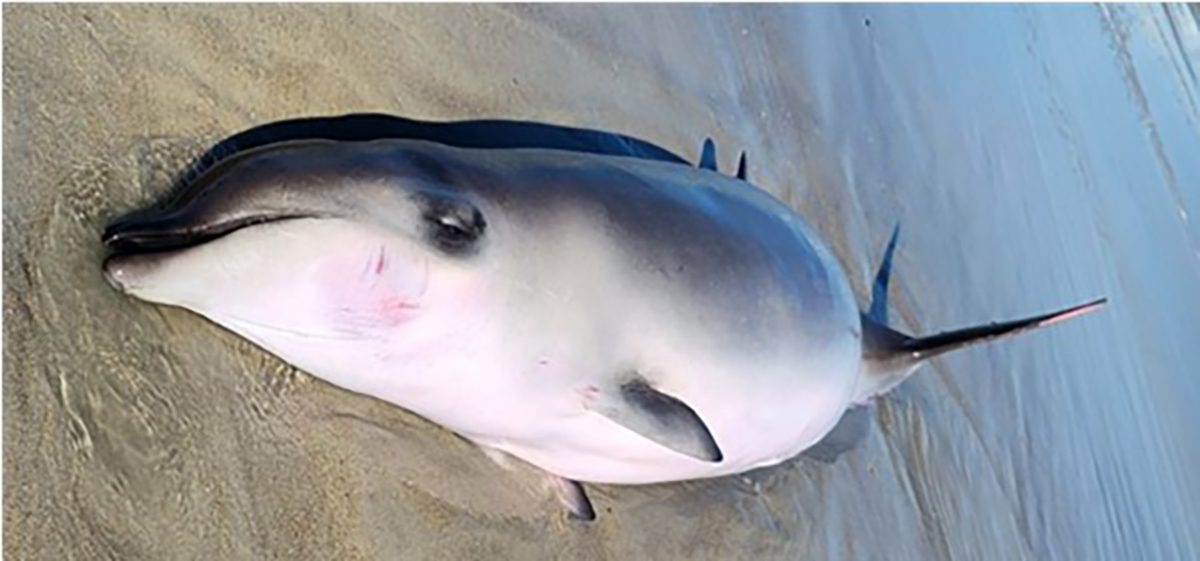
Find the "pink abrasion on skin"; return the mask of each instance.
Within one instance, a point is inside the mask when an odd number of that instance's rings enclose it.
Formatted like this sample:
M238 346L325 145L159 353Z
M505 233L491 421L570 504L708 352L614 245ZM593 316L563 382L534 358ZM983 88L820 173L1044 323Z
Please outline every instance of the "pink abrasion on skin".
M414 312L420 308L419 304L414 301L407 294L400 294L384 275L388 267L387 249L381 245L373 260L375 281L371 286L370 296L374 298L374 307L383 323L390 326L398 325L411 319Z
M591 384L587 384L580 387L575 390L584 403L589 403L595 401L599 394L600 390L598 386Z
M346 273L356 268L347 267L344 259L330 260L321 270L323 291L330 300L334 320L344 330L359 334L396 327L410 321L420 310L420 300L428 285L428 265L425 266L424 277L418 290L413 291L406 275L411 275L412 271L400 271L393 268L385 246L380 245L377 250L371 252L357 275ZM355 260L362 259L360 252Z
M376 258L375 263L375 275L381 275L387 266L386 253L385 247L381 246Z

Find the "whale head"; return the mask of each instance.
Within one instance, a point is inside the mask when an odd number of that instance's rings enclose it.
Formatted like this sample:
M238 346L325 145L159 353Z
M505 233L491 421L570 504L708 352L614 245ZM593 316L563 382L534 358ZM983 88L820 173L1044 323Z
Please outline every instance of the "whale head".
M109 225L102 238L111 253L103 265L106 278L116 288L139 299L190 309L236 332L302 368L322 372L348 370L345 364L328 364L349 349L351 356L374 357L368 368L407 352L424 352L428 345L445 340L481 311L492 244L488 212L479 197L445 175L451 172L412 151L399 152L386 143L340 143L312 141L273 146L240 154L207 171L166 203L129 214ZM354 380L334 381L355 388Z

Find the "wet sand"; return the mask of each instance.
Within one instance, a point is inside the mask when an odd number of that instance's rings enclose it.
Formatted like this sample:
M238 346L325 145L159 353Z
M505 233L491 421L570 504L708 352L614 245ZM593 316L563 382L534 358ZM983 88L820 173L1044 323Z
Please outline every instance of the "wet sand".
M1186 9L818 7L446 6L4 6L4 552L27 559L504 558L1187 559L1200 555L1200 445L1195 437L1200 329L1200 267L1200 174L1197 100L1195 19ZM714 136L725 169L747 149L752 181L796 207L834 247L860 293L893 223L903 223L892 297L903 326L919 333L1025 314L1108 294L1115 302L1103 313L1019 340L940 359L872 410L868 440L832 465L800 460L740 477L645 487L592 486L599 519L591 525L568 524L529 471L503 472L464 441L408 413L318 382L190 313L138 303L113 291L101 279L99 233L107 220L160 194L190 157L225 135L277 118L377 110L425 119L517 118L615 130L694 156L704 136Z

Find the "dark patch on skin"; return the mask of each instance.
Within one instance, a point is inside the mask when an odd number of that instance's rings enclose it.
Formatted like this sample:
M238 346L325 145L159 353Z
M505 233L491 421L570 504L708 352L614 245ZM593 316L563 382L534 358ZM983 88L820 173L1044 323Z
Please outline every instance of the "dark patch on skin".
M745 185L732 185L730 190L718 188L716 183L736 181L711 172L692 169L675 174L647 173L646 168L664 163L606 161L589 157L524 159L513 153L505 177L475 185L481 198L492 204L502 197L505 220L519 222L523 231L539 232L534 243L550 243L555 234L546 228L566 218L586 221L612 241L639 287L661 293L662 300L680 302L673 308L690 316L684 321L725 323L730 328L716 331L723 340L705 343L739 347L750 341L779 340L778 334L793 333L796 340L806 337L816 344L832 335L825 320L833 314L832 284L814 246Z
M156 203L121 216L111 222L102 235L102 241L114 247L125 244L124 239L143 239L142 246L158 242L151 241L158 237L171 246L196 245L244 227L286 218L315 217L326 215L337 205L331 203L323 208L312 203L313 186L328 184L326 169L339 155L333 144L325 144L332 154L323 152L313 157L297 158L294 154L312 149L302 145L276 146L239 154L220 163L203 176L183 187L176 187Z
M454 147L489 149L540 148L575 152L632 157L685 164L686 160L661 147L641 139L605 131L518 120L486 120L439 122L423 121L384 114L351 114L347 115L291 119L259 125L230 136L214 145L191 163L188 170L177 182L180 186L189 184L240 154L260 147L287 142L309 140L326 140L344 142L362 142L385 139L423 140Z
M102 241L115 255L119 255L177 250L199 245L230 234L238 230L262 224L309 217L301 215L293 215L263 216L250 216L221 223L192 225L180 219L187 217L168 216L163 219L144 223L131 222L127 221L109 228L105 231Z
M417 150L406 150L396 153L396 159L403 161L410 175L421 178L427 184L437 186L433 189L449 189L463 180L467 176L473 175L473 165L468 162L459 161L459 159L449 160L443 157L439 158L433 154ZM447 161L454 161L455 167L448 166Z

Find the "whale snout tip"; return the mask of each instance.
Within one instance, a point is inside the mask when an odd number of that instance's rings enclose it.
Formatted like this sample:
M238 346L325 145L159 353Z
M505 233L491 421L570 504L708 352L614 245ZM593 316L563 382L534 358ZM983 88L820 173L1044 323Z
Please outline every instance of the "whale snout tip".
M138 278L142 276L140 271L145 268L145 264L139 259L124 255L113 255L105 259L102 265L103 274L107 283L115 289L123 293L133 293L138 287Z
M115 289L121 292L127 292L126 288L129 276L128 269L122 266L121 257L113 256L105 259L102 265L102 272L107 283Z

